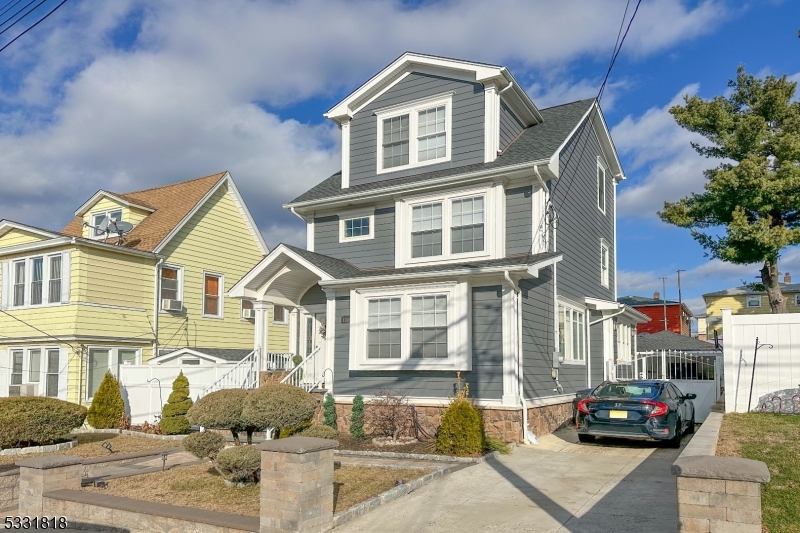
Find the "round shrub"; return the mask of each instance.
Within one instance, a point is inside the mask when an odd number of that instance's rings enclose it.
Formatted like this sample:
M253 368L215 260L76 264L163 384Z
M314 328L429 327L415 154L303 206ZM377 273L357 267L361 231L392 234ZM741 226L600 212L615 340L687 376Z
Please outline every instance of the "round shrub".
M10 397L0 399L0 448L50 444L63 439L74 429L82 425L86 419L87 411L86 407L53 398L43 397Z
M338 439L338 431L335 429L326 425L313 425L299 432L300 436L321 438L334 440Z
M471 402L465 399L456 398L442 416L436 443L436 450L440 453L458 456L467 456L478 455L483 451L484 443L484 433L481 415Z
M244 446L233 447L222 450L217 456L215 460L215 464L222 475L228 480L234 482L239 482L258 481L261 464L261 456L260 451L253 446L246 445Z
M168 403L163 406L162 413L162 417L159 425L163 434L167 435L188 434L190 430L191 425L185 415L191 407L193 402L189 397L190 392L188 380L181 371L173 383L172 387L172 391L168 399Z
M249 392L243 389L223 389L211 393L201 398L190 408L186 414L187 419L193 424L209 428L230 430L235 442L239 444L239 432L248 431L248 443L251 443L253 428L246 425L242 418L242 411Z
M312 395L301 388L286 384L272 384L253 390L249 395L242 411L242 418L246 425L262 430L268 428L297 428L312 418L317 406L317 402Z
M207 431L203 432L192 433L182 440L182 444L187 451L199 458L203 459L216 456L218 452L224 448L224 437L217 433Z
M97 391L96 391L88 411L87 421L94 429L118 429L125 415L124 404L119 383L115 376L109 371L105 375Z

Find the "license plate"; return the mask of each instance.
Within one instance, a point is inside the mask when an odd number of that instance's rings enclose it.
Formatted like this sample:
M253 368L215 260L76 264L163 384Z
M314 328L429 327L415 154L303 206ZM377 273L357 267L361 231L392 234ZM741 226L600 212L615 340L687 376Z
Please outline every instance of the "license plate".
M609 417L615 419L626 419L629 412L625 411L615 410L611 410L609 414Z

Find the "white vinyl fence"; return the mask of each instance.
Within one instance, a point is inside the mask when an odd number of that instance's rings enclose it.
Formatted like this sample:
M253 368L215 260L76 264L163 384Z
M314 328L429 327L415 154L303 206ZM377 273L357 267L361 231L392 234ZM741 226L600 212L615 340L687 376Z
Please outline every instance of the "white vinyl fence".
M171 392L172 383L181 371L188 378L190 386L190 396L194 402L201 397L209 386L218 380L231 369L233 365L119 365L119 377L126 409L131 414L131 423L140 424L146 421L150 423L156 422L158 417Z
M792 401L792 389L800 389L800 313L782 314L733 315L730 309L723 309L723 339L725 374L725 412L747 412L749 404L751 410L769 410L770 399L779 391L790 391L782 402ZM756 354L756 341L760 345Z

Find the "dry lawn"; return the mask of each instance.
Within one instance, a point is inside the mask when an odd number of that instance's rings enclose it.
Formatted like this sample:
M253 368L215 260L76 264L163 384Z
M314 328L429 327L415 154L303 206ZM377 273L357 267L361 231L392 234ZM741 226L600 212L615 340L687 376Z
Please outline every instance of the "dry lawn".
M729 413L724 416L717 446L717 455L748 458L765 462L770 470L771 480L762 486L762 501L763 531L767 533L800 533L800 416L790 416L762 413L753 413L741 414Z
M108 488L87 487L82 490L136 499L204 509L214 511L253 516L259 516L259 505L260 487L228 487L210 464L206 463L159 472L108 481ZM407 481L420 477L427 472L419 470L402 470L343 466L334 472L334 512L342 511L355 504L373 497L393 487L398 477Z
M181 445L179 441L155 439L143 437L104 433L77 434L78 445L73 448L58 453L81 456L87 458L111 456L112 454L101 445L108 440L115 453L128 453L177 447ZM14 465L18 460L39 455L52 455L50 454L32 454L21 456L0 456L0 471L16 468Z

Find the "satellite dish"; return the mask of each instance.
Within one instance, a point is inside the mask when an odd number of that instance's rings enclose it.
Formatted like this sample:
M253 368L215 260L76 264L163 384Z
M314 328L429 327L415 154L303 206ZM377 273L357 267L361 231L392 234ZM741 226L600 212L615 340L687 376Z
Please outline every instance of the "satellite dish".
M133 228L133 224L125 221L113 221L108 225L109 231L119 234L121 236L130 232Z
M109 226L110 220L108 216L104 216L97 228L100 232L105 233L107 230Z

